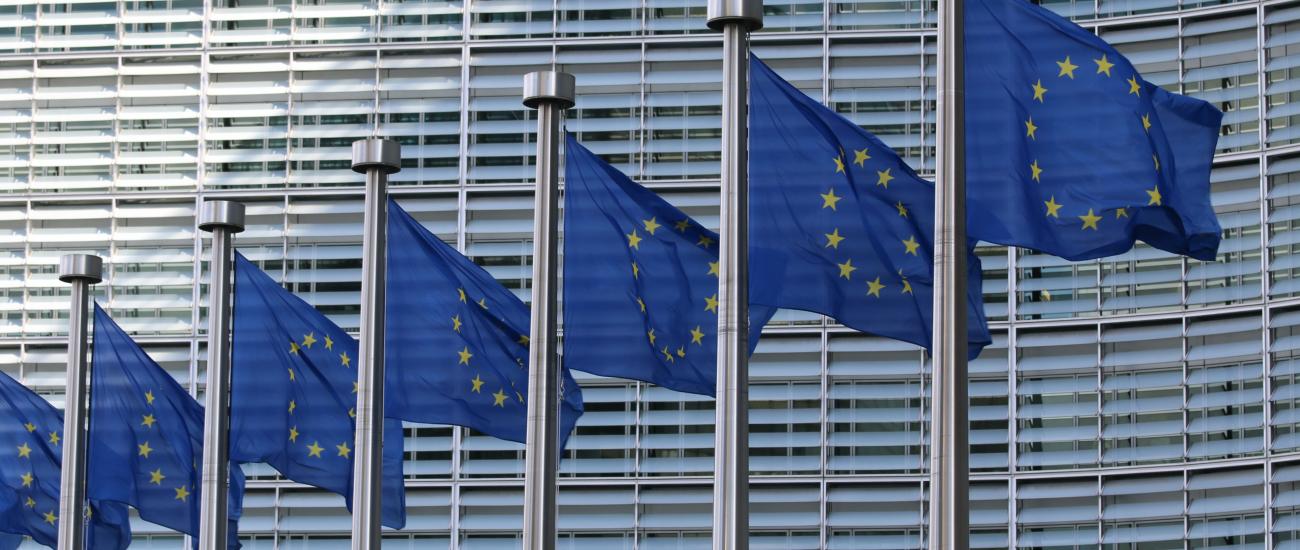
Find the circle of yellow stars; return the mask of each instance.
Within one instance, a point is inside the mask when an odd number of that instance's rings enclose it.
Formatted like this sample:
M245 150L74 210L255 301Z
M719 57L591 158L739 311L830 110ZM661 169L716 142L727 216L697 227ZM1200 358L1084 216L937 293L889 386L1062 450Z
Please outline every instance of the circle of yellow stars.
M876 175L875 186L888 190L891 182L896 178L892 172L892 167L886 167L882 170L867 169L867 161L871 159L869 148L853 150L853 165ZM819 193L822 210L829 209L832 216L838 212L838 203L845 197L836 195L835 186L831 185L825 193ZM825 240L824 247L839 251L841 243L847 240L838 227L832 227L832 232L823 234ZM839 278L851 281L859 267L853 264L853 258L847 258L841 263L836 263ZM866 296L881 298L881 291L888 287L879 275L873 279L866 281ZM915 235L909 235L908 239L900 239L903 255L919 256L920 242L916 240ZM842 151L832 157L835 174L847 173L847 167L844 161L846 154ZM898 275L901 281L901 293L912 294L913 290L910 283L900 270ZM909 217L909 210L901 200L893 204L898 215L903 218Z

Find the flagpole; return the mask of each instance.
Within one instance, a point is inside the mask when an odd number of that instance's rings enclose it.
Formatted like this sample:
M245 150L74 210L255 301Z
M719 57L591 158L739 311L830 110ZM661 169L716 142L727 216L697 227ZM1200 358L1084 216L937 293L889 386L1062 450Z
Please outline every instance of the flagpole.
M228 534L229 418L231 375L231 343L230 339L232 298L233 235L244 230L245 208L242 203L220 200L203 202L197 227L212 234L210 267L211 281L209 291L206 401L204 421L199 550L226 550Z
M749 33L762 28L762 0L709 0L707 7L708 27L723 32L722 148L720 237L719 242L719 301L714 474L713 546L714 550L743 550L748 548L749 459L748 446L748 174L748 127Z
M60 257L58 279L71 285L68 339L68 359L62 449L62 459L57 538L59 550L80 550L85 548L84 509L86 490L86 416L89 393L87 378L88 314L90 285L102 282L102 258L94 255L71 254Z
M933 326L930 463L930 517L929 550L966 550L969 546L969 480L968 415L966 242L964 128L964 8L962 0L940 0L938 50L938 136L936 186L936 229L934 255L935 287Z
M553 550L556 543L556 476L559 459L559 394L561 383L556 331L558 327L557 294L559 149L562 111L574 106L575 80L572 74L552 71L526 73L523 83L523 104L538 111L534 223L534 239L529 352L529 383L527 399L526 465L523 550Z
M384 411L384 373L386 254L387 220L387 177L401 169L400 145L395 141L373 138L352 142L352 170L365 174L366 185L364 204L362 277L358 376L352 509L352 550L379 550L381 542L382 458Z

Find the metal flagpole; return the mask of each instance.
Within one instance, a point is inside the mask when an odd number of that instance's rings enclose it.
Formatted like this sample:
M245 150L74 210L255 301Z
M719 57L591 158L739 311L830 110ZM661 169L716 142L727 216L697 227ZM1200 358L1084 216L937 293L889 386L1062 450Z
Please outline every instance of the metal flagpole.
M244 230L245 208L242 203L227 201L209 201L202 204L198 228L212 233L208 318L209 317L206 397L204 424L199 549L204 550L226 550L228 533L229 415L231 376L231 343L230 339L232 298L233 235Z
M366 175L363 230L363 253L356 425L355 455L353 485L352 550L379 550L381 541L382 460L384 405L385 284L387 221L387 176L400 170L400 145L394 141L373 138L352 142L352 170Z
M57 531L58 550L80 550L85 547L84 508L86 489L86 427L87 405L89 399L87 358L88 338L88 309L90 285L102 282L102 258L94 255L71 254L60 257L58 277L61 281L71 284L71 298L68 337L68 360L62 450L61 485Z
M930 464L929 550L966 550L969 546L968 520L969 485L967 336L967 312L964 123L964 9L962 0L940 0L938 50L938 159L936 179L935 292L933 322Z
M762 27L762 0L709 0L707 7L708 26L723 33L722 147L720 236L719 243L719 301L714 476L713 547L717 550L743 550L748 548L749 459L748 446L748 194L748 127L749 33Z
M559 459L559 394L561 383L557 344L557 273L559 154L561 111L574 106L575 80L572 74L552 71L526 73L523 83L523 105L537 110L538 117L534 222L534 240L529 353L529 383L527 401L526 464L523 550L553 550L556 543L556 476Z

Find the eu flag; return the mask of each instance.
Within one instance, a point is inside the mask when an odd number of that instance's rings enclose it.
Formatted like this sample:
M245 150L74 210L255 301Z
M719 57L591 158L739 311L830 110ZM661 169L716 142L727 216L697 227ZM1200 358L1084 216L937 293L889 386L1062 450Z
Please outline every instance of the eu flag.
M63 417L61 412L28 388L6 375L0 373L0 532L29 536L38 543L52 548L56 548L59 505ZM131 536L126 506L119 503L92 500L88 510L90 519L87 543L88 550L116 550L125 548L130 544Z
M204 410L193 397L156 363L96 304L94 308L94 331L91 378L91 400L89 409L87 494L90 499L123 503L135 507L142 519L197 537L199 533L199 519ZM242 508L244 481L242 470L232 464L229 491L229 547L240 548L237 527Z
M931 347L933 282L934 188L873 135L797 90L755 57L751 56L750 126L750 206L751 302L824 314L856 330ZM968 338L971 358L991 341L982 307L980 262L973 252L968 254Z
M566 136L564 238L564 357L570 368L595 374L646 381L687 393L715 396L716 376L719 256L718 237L653 192L636 183L585 148L571 134ZM764 325L776 308L759 305L750 308L750 346L752 350Z
M1093 33L1024 0L974 0L966 4L966 139L968 222L970 236L984 241L1030 248L1075 261L1123 253L1138 239L1170 252L1213 261L1222 233L1209 200L1209 172L1223 114L1206 102L1174 94L1143 80L1127 59Z
M465 426L501 439L525 443L526 431L527 360L530 324L529 308L488 273L428 231L391 199L388 222L386 405L388 417L414 422ZM560 421L561 449L583 411L581 390L565 368L562 379Z
M231 427L231 460L238 462L267 462L286 478L342 495L351 509L358 342L306 302L289 292L242 255L236 252L232 360ZM385 421L382 466L382 524L399 530L406 523L403 470L403 434L400 421Z

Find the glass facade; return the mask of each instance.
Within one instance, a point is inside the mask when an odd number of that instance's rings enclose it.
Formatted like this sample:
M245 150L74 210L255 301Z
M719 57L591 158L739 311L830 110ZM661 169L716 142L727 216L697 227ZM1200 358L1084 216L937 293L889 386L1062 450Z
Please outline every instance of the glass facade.
M407 210L526 299L530 279L534 115L520 104L521 74L549 65L576 74L579 94L566 126L593 150L707 225L717 224L720 127L720 40L704 26L704 0L10 0L0 5L0 369L61 404L68 288L55 277L58 255L86 251L106 257L106 278L94 294L161 364L202 397L205 368L206 238L193 227L197 205L208 198L236 199L248 204L248 229L235 240L239 250L351 331L358 323L362 178L348 169L351 140L375 134L401 142L405 159L392 190ZM1081 264L1003 247L981 246L986 306L996 340L971 367L972 543L980 548L1300 549L1300 1L1045 0L1043 4L1088 26L1125 53L1151 82L1210 101L1226 113L1212 179L1224 239L1216 262L1186 260L1143 246L1121 256ZM909 549L925 543L928 393L924 355L913 346L854 333L814 315L783 311L768 329L751 365L752 526L755 548ZM631 382L583 376L587 410L561 464L561 549L704 549L710 542L713 401ZM923 174L934 168L935 2L931 0L770 0L753 49L788 80L881 137ZM521 447L458 428L410 425L406 434L409 528L386 535L385 548L515 548L522 520ZM241 530L250 549L346 549L349 525L341 498L280 480L267 467L247 466L251 481ZM136 548L181 549L180 536L138 521Z

